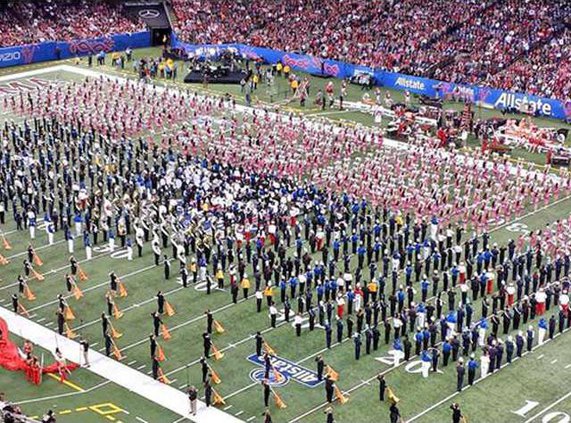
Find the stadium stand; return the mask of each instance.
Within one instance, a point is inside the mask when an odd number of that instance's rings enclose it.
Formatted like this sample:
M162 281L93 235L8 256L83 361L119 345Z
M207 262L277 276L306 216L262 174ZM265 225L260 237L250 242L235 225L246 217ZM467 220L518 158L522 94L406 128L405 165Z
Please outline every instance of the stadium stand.
M28 0L9 3L6 9L0 12L0 31L3 35L0 39L0 47L28 44L49 41L66 41L75 39L96 37L118 33L134 32L144 28L144 23L128 19L120 4L112 3L100 0L62 1L41 2Z
M419 0L377 0L369 2L326 0L290 0L282 2L237 2L229 0L214 2L199 0L170 0L177 17L177 29L182 39L194 43L238 42L288 51L295 51L414 75L431 77L451 82L484 84L517 90L529 87L533 93L563 99L569 96L569 66L560 66L568 56L568 28L571 5L565 0L547 1L493 0L489 1L461 0L424 2ZM558 69L557 81L546 79L549 69Z

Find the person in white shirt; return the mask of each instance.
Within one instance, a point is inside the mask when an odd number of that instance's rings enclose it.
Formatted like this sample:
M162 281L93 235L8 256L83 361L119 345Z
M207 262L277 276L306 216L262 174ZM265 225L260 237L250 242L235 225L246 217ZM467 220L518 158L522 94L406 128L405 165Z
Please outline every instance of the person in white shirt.
M301 330L303 319L300 313L297 313L294 318L294 327L295 325L296 336L301 336Z
M484 350L480 360L481 376L483 378L484 378L488 375L490 360L487 350Z
M269 314L271 322L271 327L274 328L276 327L276 323L278 311L274 303L273 302L269 309Z

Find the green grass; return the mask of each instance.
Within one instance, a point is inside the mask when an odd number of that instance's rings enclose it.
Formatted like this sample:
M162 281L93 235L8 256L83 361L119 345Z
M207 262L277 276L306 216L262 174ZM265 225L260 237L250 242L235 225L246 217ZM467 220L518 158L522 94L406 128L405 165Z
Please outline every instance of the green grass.
M337 422L388 421L388 406L378 402L376 381L365 384L379 372L387 372L388 383L402 400L400 407L404 417L411 417L441 401L455 391L455 376L450 366L442 375L433 375L427 380L406 371L403 366L394 369L374 359L386 354L389 348L382 343L379 351L358 361L354 360L352 343L335 344L331 350L325 350L324 332L319 329L311 333L305 330L298 340L291 325L280 323L276 329L270 329L265 304L262 313L256 313L254 298L232 305L229 291L215 291L209 296L193 288L182 289L175 279L164 281L162 267L154 267L150 246L146 244L143 257L130 262L96 253L93 260L80 264L89 276L89 281L79 283L86 296L78 302L70 297L69 302L77 316L71 327L87 324L80 332L98 349L103 346L98 318L105 309L104 295L107 288L109 271L114 270L125 282L130 296L116 301L126 315L113 324L123 335L117 343L127 357L124 361L146 373L151 368L147 338L152 328L149 314L157 308L153 297L160 288L176 309L178 314L165 320L174 338L167 342L160 340L167 356L163 368L177 389L189 383L200 385L200 366L195 363L202 353L201 335L205 328L204 310L209 307L226 329L226 333L214 336L214 344L226 354L221 361L210 361L223 381L216 388L232 407L227 411L245 420L262 421L263 406L261 388L249 378L249 372L257 367L245 358L254 352L254 342L250 337L257 330L264 331L264 337L280 356L314 370L314 357L321 352L327 363L340 372L339 388L351 391L349 403L334 406ZM565 382L568 370L558 366L570 363L568 333L560 337L454 398L461 403L471 422L502 421L525 421L510 412L523 406L526 399L540 402L536 413L566 393ZM110 402L130 413L113 415L122 422L136 421L137 415L151 423L174 422L178 416L115 385L107 384L84 394L48 378L41 387L30 386L21 375L0 370L0 384L11 400L24 401L24 410L31 415L39 415L48 408L72 413L58 415L58 421L69 422L110 420L92 410L76 411L76 409ZM64 275L68 268L67 247L60 232L56 237L57 245L45 247L45 234L39 230L34 245L45 264L39 270L47 276L44 282L30 282L37 299L33 302L22 301L31 312L32 319L55 328L56 294L65 292ZM276 388L288 406L284 411L271 406L274 421L285 422L306 414L301 422L323 422L324 389L320 386L311 390L291 380L285 387ZM14 249L0 252L11 259L11 264L1 268L0 304L9 308L9 297L17 288L11 286L19 273L28 242L27 232L7 235ZM529 230L538 229L553 221L567 216L571 207L571 198L517 221ZM94 387L105 381L82 368L73 374L71 381L85 390ZM449 421L448 401L422 417L419 421L434 422ZM355 112L326 115L330 119L345 119L371 125L372 117ZM520 235L508 225L492 233L492 242L503 243ZM67 81L79 78L60 71L40 77ZM235 86L211 86L210 92L239 94ZM350 86L349 97L353 100L360 98L360 89ZM157 55L157 49L138 51L136 55ZM571 402L562 402L557 410L570 410ZM264 102L270 98L261 88L257 95ZM82 249L76 245L76 258L85 259ZM515 383L530 387L524 391L512 389ZM492 404L480 410L479 405L484 398ZM14 223L9 221L3 231L13 231ZM72 393L73 395L41 400L42 398ZM540 124L551 125L555 122L542 120ZM313 88L324 82L316 80ZM479 301L474 307L479 315ZM114 73L108 66L103 71ZM289 105L297 112L300 107ZM538 354L546 357L537 361ZM285 83L278 78L278 86ZM313 109L308 114L319 114Z

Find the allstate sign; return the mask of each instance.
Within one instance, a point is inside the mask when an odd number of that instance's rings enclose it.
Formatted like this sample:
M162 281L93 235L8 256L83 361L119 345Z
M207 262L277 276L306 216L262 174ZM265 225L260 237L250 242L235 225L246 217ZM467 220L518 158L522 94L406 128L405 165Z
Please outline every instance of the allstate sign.
M311 370L298 365L295 363L281 357L273 356L271 359L271 363L275 370L281 374L284 378L284 380L278 381L273 381L274 376L271 371L269 383L273 385L277 384L284 385L291 379L309 388L313 388L322 383L317 377L317 373ZM264 367L264 363L263 358L259 357L255 354L253 354L247 357L247 360L259 366ZM252 371L250 375L251 378L256 381L261 381L264 376L264 370L259 371Z

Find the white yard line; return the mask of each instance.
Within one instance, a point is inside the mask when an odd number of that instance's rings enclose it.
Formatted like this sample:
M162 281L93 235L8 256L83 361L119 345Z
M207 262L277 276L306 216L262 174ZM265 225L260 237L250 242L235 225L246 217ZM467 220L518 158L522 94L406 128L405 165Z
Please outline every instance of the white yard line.
M128 390L150 401L183 417L188 418L188 403L187 395L175 388L157 381L124 364L103 355L95 351L90 351L91 365L87 370ZM36 323L0 307L0 317L6 321L11 332L17 334L23 334L32 342L49 351L54 351L58 346L66 359L72 361L76 360L76 353L80 347L79 343L65 337L58 335L54 332ZM231 415L213 407L207 407L203 402L199 402L197 416L189 417L193 421L200 423L208 423L212 422L229 423L239 422L240 420Z
M434 404L430 407L413 417L405 421L408 423L412 422L427 414L429 412L447 402L461 392L456 391L444 399ZM571 396L571 392L565 396L548 407L530 419L528 419L525 423L530 422L569 396ZM486 380L490 377L499 373L500 372L495 372L490 374L485 378L479 378L474 381L474 385L484 380ZM546 344L536 345L531 350L534 351L538 348ZM500 367L503 368L509 364L506 362ZM470 388L470 385L464 387L462 391ZM526 351L521 355L526 355L529 353ZM562 334L561 333L557 333L555 336L556 337ZM565 332L569 330L567 327L564 331ZM541 357L544 355L542 353Z
M50 244L43 245L39 247L34 248L35 251L40 251L60 244L66 242L65 240L59 240L50 245ZM10 260L19 257L26 255L27 255L27 251L22 251L24 252L17 253L6 258Z
M156 301L156 297L152 297L152 298L145 300L142 302L134 304L125 308L119 311L124 313L140 307L149 303ZM101 321L101 319L98 319L91 321L74 328L75 330L79 330L93 325ZM164 293L165 297L169 295L182 290L186 288L183 287L179 287Z
M149 270L156 267L154 264L129 273L125 275L119 276L120 279L125 279L131 277ZM83 290L82 289L83 293L89 292L108 285L110 281L107 281L102 283L89 287ZM30 312L38 310L54 304L58 304L59 300L55 300L48 302L28 310ZM66 299L73 297L72 293L71 295L64 296L65 300Z
M30 399L19 401L13 401L14 403L19 405L33 403L50 400L61 398L78 395L82 395L93 391L110 383L109 379L92 387L86 390L73 392L62 394L44 397Z
M51 269L44 273L41 268L37 268L36 270L43 274L46 279L51 276L63 270L71 268L69 264L64 265L66 266L62 266L55 269ZM111 254L111 252L105 252L107 253L95 254L90 260L86 259L78 261L78 264L90 263L95 260L99 258L104 257ZM18 282L16 282L11 284L0 287L0 291L13 287L18 285ZM122 249L118 249L115 251L119 251Z
M206 315L200 315L187 321L169 328L169 332L179 329L200 320L204 319ZM128 345L121 349L122 352L142 344L149 341L147 337L143 339L138 341L129 345ZM212 311L212 314L214 314L227 309L235 305L234 303L230 303ZM246 299L242 299L238 301L238 304L242 302L246 301ZM179 368L179 370L186 368L186 366ZM170 372L165 375L172 374L174 372Z
M527 420L526 419L525 423L529 423L531 422L545 413L563 401L570 397L571 397L571 391L551 404L547 407L542 410L538 413Z

